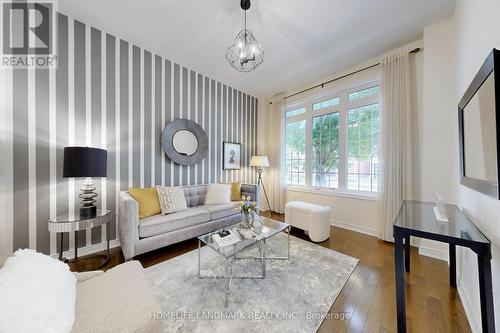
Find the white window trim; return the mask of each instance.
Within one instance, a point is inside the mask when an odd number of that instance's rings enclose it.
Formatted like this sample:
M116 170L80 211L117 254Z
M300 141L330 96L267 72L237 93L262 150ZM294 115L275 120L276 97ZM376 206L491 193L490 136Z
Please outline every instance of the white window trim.
M304 193L332 196L340 197L357 199L361 199L369 201L377 201L379 196L379 192L357 191L345 191L337 189L318 187L307 186L295 185L285 185L285 191L299 192Z
M347 189L348 174L347 143L348 138L347 127L347 120L348 110L373 104L380 103L380 93L376 96L370 96L351 101L348 100L348 94L379 85L380 81L378 77L371 76L370 78L361 79L346 86L345 85L336 89L331 89L325 92L307 95L300 99L296 99L294 102L287 104L283 110L282 117L285 127L281 144L283 148L285 142L286 128L286 124L302 120L306 120L306 154L305 177L305 185L299 185L285 184L285 190L327 195L363 199L372 201L377 200L379 192L375 191L355 191ZM330 113L339 112L339 160L340 160L338 172L339 176L339 185L338 189L323 187L312 186L312 162L311 158L312 146L312 121L314 117L330 114ZM340 96L340 104L328 107L314 111L312 107L314 103L323 101ZM286 117L286 112L302 107L305 107L306 112L292 117ZM282 149L283 153L282 160L284 166L286 165L285 154L285 149ZM285 169L283 168L281 175L284 180Z

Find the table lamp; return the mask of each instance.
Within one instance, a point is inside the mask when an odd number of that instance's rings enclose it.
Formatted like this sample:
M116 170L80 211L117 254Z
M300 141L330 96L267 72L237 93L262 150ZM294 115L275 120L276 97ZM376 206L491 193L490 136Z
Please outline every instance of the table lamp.
M256 155L251 157L250 166L255 167L257 172L258 176L257 186L262 185L267 203L270 211L272 212L272 209L268 199L267 193L262 179L262 175L264 171L264 168L269 167L269 163L268 158L267 156L260 156Z
M87 147L64 147L63 170L63 178L85 178L81 192L79 196L82 200L80 210L80 218L91 218L96 216L97 209L95 205L97 193L95 193L96 187L92 180L92 177L106 177L107 165L107 151L103 149Z

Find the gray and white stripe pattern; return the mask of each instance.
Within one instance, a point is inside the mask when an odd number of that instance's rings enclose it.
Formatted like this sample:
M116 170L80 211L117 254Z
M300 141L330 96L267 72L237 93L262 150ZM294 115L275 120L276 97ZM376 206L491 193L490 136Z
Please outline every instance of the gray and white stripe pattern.
M12 234L12 248L32 248L45 253L55 254L57 238L47 232L47 221L50 216L74 211L80 205L78 196L81 179L62 179L63 147L70 145L86 145L105 148L108 152L108 175L106 179L95 179L99 195L98 206L117 212L117 191L133 187L151 187L157 185L186 185L241 180L245 182L255 182L255 174L248 165L251 154L256 154L257 99L242 92L171 61L64 15L58 13L58 70L18 69L5 72L3 82L6 128L12 128L12 133L6 136L10 144L6 151L12 165L5 169L11 180L5 202L8 229ZM199 164L191 167L174 164L162 152L160 141L161 132L166 123L179 117L194 120L204 128L209 138L209 155ZM222 144L224 140L242 143L242 169L237 171L222 171ZM87 232L79 232L79 246L99 244L106 236L104 227ZM64 251L74 248L74 235L65 238ZM117 239L117 226L115 222L111 226L111 239Z

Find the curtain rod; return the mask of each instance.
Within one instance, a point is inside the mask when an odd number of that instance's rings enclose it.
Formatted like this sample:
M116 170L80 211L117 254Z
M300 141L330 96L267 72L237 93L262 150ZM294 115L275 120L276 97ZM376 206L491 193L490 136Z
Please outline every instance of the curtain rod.
M323 88L324 86L325 85L344 78L358 73L372 68L377 66L380 65L380 62L373 64L358 70L352 72L333 79L324 82L292 94L284 97L283 100L303 93L320 87ZM415 48L409 52L410 54L417 53L424 49L420 48ZM272 104L272 102L269 103Z

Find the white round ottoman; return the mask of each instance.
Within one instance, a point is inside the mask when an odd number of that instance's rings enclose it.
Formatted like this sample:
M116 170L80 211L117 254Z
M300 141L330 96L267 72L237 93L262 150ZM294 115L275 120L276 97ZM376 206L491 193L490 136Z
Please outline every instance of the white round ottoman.
M298 201L291 201L285 204L285 222L293 226L308 232L309 238L314 242L321 242L327 240L330 235L330 222L329 224L331 210L329 206L324 206Z

